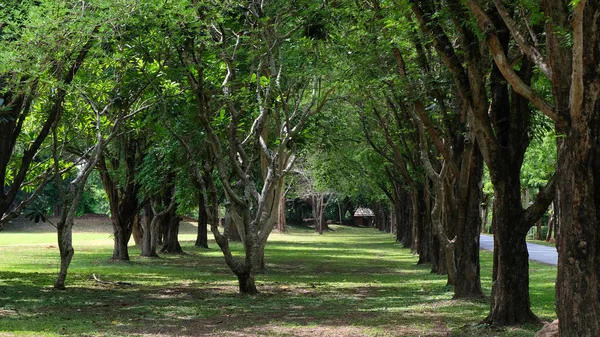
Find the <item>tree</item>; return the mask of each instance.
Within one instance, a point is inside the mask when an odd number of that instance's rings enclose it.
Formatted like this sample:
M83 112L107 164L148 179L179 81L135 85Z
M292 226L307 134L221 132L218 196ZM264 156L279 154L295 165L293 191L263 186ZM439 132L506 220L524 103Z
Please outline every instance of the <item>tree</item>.
M108 114L114 103L114 98L110 98L103 108L99 109L99 104L83 91L82 96L89 106L95 120L94 131L97 139L90 143L77 160L79 166L77 177L69 184L67 192L63 189L61 178L62 171L59 166L59 162L64 159L61 155L64 151L58 151L58 134L56 126L53 133L54 137L53 157L54 167L54 173L62 203L60 219L57 224L58 242L61 260L59 274L54 285L55 289L64 290L67 272L74 253L72 242L72 230L75 214L82 196L87 179L99 161L105 148L113 139L119 135L122 123L139 112L145 110L148 106L143 102L133 105L134 110L121 110L115 115L111 116L113 121L109 120ZM88 124L77 124L83 126L83 130L64 126L65 134L62 138L65 145L72 143L71 137L79 137L87 132Z
M520 172L524 154L529 142L528 132L531 112L527 101L515 87L508 88L499 66L493 65L490 74L490 88L491 102L488 107L485 74L489 71L479 47L478 32L461 23L470 18L461 3L452 1L448 7L453 19L454 26L459 33L461 50L464 54L465 67L436 15L436 11L430 2L420 3L413 1L412 8L422 30L432 37L435 49L452 74L460 103L467 112L478 143L489 171L494 190L494 216L492 225L495 235L493 286L491 310L486 322L498 325L505 325L538 320L530 309L528 282L528 264L525 237L528 230L544 212L554 196L554 179L550 180L547 186L541 190L533 205L523 210L520 193ZM531 83L533 75L533 64L524 59L519 73L511 72L522 83ZM496 57L498 52L504 53L508 48L510 35L503 33L495 49L490 47L492 56Z
M250 1L241 7L231 8L216 6L212 8L196 8L189 25L196 21L200 23L199 27L189 29L207 31L212 37L184 37L178 51L181 64L186 71L188 89L197 105L195 113L206 135L209 155L214 161L219 180L225 191L227 215L241 236L245 252L243 263L236 259L230 251L228 233L220 233L218 226L215 182L210 179L206 182L201 176L212 177L212 171L203 169L192 145L182 137L178 139L196 163L197 182L201 185L203 194L208 196L205 201L211 229L228 265L238 278L241 293L257 293L253 273L264 269L264 249L268 237L275 224L283 177L294 162L294 138L300 135L309 117L321 110L329 92L321 93L322 80L316 75L310 74L294 79L286 62L294 61L283 56L304 52L301 45L287 44L285 36L294 34L297 30L292 19L294 10L279 2L259 3ZM226 23L218 26L206 21L204 9L210 9ZM220 81L221 93L211 98L216 79ZM210 63L219 65L226 73L220 73L209 67Z
M597 67L600 57L599 44L600 40L599 27L600 5L594 1L582 1L572 2L548 0L541 3L545 15L546 51L546 59L534 44L522 38L510 14L499 1L495 1L495 10L517 41L521 50L540 68L552 84L553 104L513 74L505 62L506 56L498 50L495 26L491 24L485 12L473 2L468 2L481 28L486 26L487 42L494 55L494 61L503 72L506 80L530 102L555 121L556 133L560 135L557 172L560 201L558 205L561 216L561 233L558 240L559 258L557 284L557 309L560 336L591 336L600 334L600 304L598 300L599 282L600 240L597 232L600 206L598 195L599 172L597 160L599 153L596 145L600 142L600 118L598 112L599 97ZM564 36L572 37L572 45L564 42Z
M3 187L0 197L0 229L10 220L19 215L22 210L41 193L47 183L51 181L51 168L39 162L41 158L49 158L49 153L42 154L46 139L51 131L53 124L60 122L64 103L70 86L88 55L100 26L90 18L89 8L50 1L44 1L31 5L21 3L12 8L8 6L3 7L0 16L0 56L3 60L0 72L0 183ZM31 194L11 209L18 192L23 189L29 189Z

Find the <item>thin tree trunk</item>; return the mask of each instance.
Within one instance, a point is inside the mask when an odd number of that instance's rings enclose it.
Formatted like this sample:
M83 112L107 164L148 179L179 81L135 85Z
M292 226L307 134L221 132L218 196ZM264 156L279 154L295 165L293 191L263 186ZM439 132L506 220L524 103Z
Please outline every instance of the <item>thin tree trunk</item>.
M287 231L286 210L286 201L285 194L282 193L280 197L278 208L277 228L280 233L286 233Z
M324 227L323 224L323 193L313 193L311 196L312 201L314 225L315 225L315 231L319 234L323 234Z
M418 237L417 244L417 251L419 255L418 264L422 264L432 262L434 258L433 241L434 236L430 214L429 192L424 191L420 191L419 196L418 205L415 211L417 217L416 232L414 235Z
M540 240L539 241L543 240L542 231L542 218L540 218L536 223L536 240Z
M151 204L150 200L144 208L144 213L142 222L143 230L142 245L141 256L150 257L159 257L156 251L157 245L157 222L160 221L159 218L154 215Z
M140 222L140 218L139 213L135 213L133 217L132 222L132 236L134 240L136 246L141 246L143 234L143 231L142 226Z
M414 189L411 193L411 205L410 214L411 218L410 235L407 235L407 239L410 240L406 246L410 248L414 253L418 253L420 250L420 241L419 239L420 235L420 231L424 230L423 225L424 220L423 217L424 209L421 208L424 206L421 194L423 193L417 189ZM423 258L423 262L428 261L430 257L424 256Z
M343 218L342 211L341 202L338 198L338 213L339 221L339 225L343 225Z
M396 205L401 210L397 213L402 215L399 219L398 226L399 224L398 232L397 236L400 236L400 241L405 248L412 248L411 245L413 241L411 236L413 232L412 225L413 227L412 214L412 205L413 207L412 198L412 193L407 193L403 199L405 203L402 207L402 205Z
M204 198L205 198L204 194L200 191L199 193L198 214L198 231L195 246L203 248L208 248L208 216L206 211Z
M65 290L65 282L67 274L68 269L74 254L74 249L72 245L72 233L73 221L67 222L61 219L57 224L58 242L59 249L60 253L60 270L57 278L54 284L54 288L60 290Z
M554 227L556 214L554 205L554 201L551 205L551 212L550 217L548 223L548 230L546 238L546 242L550 242L552 238Z
M489 197L485 195L484 200L485 200L483 204L483 219L482 217L483 222L481 228L481 233L489 233L491 232L488 228L489 206L490 208L489 201Z

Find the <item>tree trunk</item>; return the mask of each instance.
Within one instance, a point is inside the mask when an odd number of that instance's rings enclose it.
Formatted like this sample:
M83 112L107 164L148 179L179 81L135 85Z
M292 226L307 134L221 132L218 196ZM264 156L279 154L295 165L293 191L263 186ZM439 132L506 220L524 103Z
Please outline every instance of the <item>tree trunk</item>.
M446 245L441 238L437 234L433 236L432 254L433 256L430 261L432 265L431 272L439 275L448 275L448 261L446 257L447 251L444 246Z
M198 229L197 238L195 243L195 247L208 248L208 217L207 213L204 199L205 197L203 193L199 192L198 220L197 225L198 223Z
M60 269L58 277L54 284L54 288L60 290L65 290L65 282L67 274L68 269L74 254L74 250L72 246L72 230L73 222L69 223L62 220L57 223L58 243L60 254Z
M227 210L225 216L225 217L222 222L223 223L223 227L228 227L224 230L228 235L228 237L229 241L236 242L242 242L242 238L235 223L234 222L231 218L230 214Z
M546 242L550 242L552 238L554 227L555 220L556 214L554 203L552 203L551 206L551 212L550 217L548 223L548 231L546 237Z
M472 153L464 154L471 157L467 161L467 170L464 174L468 174L467 187L459 186L459 191L463 191L467 194L459 197L459 215L456 241L455 247L457 275L454 290L454 299L473 298L482 298L485 296L481 287L480 274L480 263L479 254L481 221L480 212L482 193L483 159L479 150L476 144L472 144Z
M120 260L127 261L129 260L128 249L128 243L131 236L131 232L127 225L122 222L120 217L116 216L113 216L112 224L113 223L114 246L112 260Z
M144 213L142 223L143 228L142 247L141 256L150 257L158 257L157 250L156 252L158 237L157 239L158 229L158 224L157 222L161 220L153 214L152 207L149 202L144 208Z
M559 166L560 174L559 187L561 191L561 233L558 237L558 249L559 253L556 300L559 323L560 336L600 336L599 313L599 291L600 241L599 237L600 205L600 152L597 147L600 142L600 117L597 109L600 95L596 91L596 97L584 101L582 110L591 115L591 111L595 112L594 118L590 118L590 124L574 119L572 128L561 149Z
M450 207L449 198L451 198L453 193L454 188L445 183L445 178L443 175L440 183L442 187L439 191L442 196L440 202L442 212L439 219L441 223L438 228L440 240L440 249L444 251L442 255L444 260L440 259L438 264L443 265L445 273L447 274L447 285L454 286L456 285L457 272L456 265L456 255L455 248L458 219L457 207ZM434 200L438 203L437 196Z
M418 237L417 246L417 251L419 255L418 264L433 262L433 257L434 253L433 248L433 231L430 215L429 197L430 199L429 193L421 190L419 194L418 205L415 210L417 223L415 226L416 233L414 235Z
M494 186L495 197L493 206L494 250L494 265L492 279L491 310L484 322L501 326L528 323L539 323L539 320L531 310L529 291L529 282L528 253L525 239L528 228L524 223L519 184L518 181L512 184L508 182L497 182ZM519 180L519 176L512 178Z
M178 240L178 236L181 218L176 215L176 206L172 211L168 213L164 222L165 224L165 232L163 245L160 252L175 254L183 254L183 251Z
M279 203L278 208L277 228L280 233L286 233L287 231L286 210L286 201L285 194L282 193Z
M600 63L600 4L596 1L579 1L570 17L573 27L573 67L571 92L570 127L559 150L558 160L560 201L558 206L560 218L560 233L558 237L558 248L559 254L556 293L556 304L560 337L581 336L600 336L600 304L599 300L600 274L600 100L600 79L598 67Z
M411 248L412 238L411 236L412 232L411 209L411 197L406 193L402 199L403 203L396 205L397 211L397 241L402 243L403 247L407 248Z
M481 229L481 233L491 233L491 230L488 230L487 226L488 224L489 210L489 197L484 195L483 200L484 198L483 207L482 224Z
M554 197L554 183L549 183L537 196L532 205L525 210L522 205L520 175L525 153L529 143L529 132L531 108L528 101L514 91L514 87L509 88L497 65L494 65L490 77L490 92L492 97L490 111L497 141L491 141L484 132L482 123L487 123L485 117L477 115L477 122L482 125L477 136L490 173L490 178L494 187L493 217L492 226L494 233L494 263L492 279L492 289L490 313L484 321L488 324L502 326L526 323L539 323L539 320L531 310L529 291L528 253L525 239L528 231L542 215ZM525 57L518 74L524 83L531 83L533 68L532 63ZM508 30L499 31L504 50L508 50Z
M324 198L322 193L315 193L311 195L314 223L315 225L315 231L319 234L323 234L324 228L323 200Z
M138 196L139 186L135 179L137 150L137 143L133 141L130 143L124 140L133 149L128 149L122 162L118 160L113 161L109 161L111 169L107 165L107 159L103 154L98 164L98 168L103 186L109 202L114 235L114 247L112 259L117 260L129 260L128 249L128 243L131 236L134 224L134 219L139 212ZM124 169L124 179L111 172L120 167Z
M239 290L241 294L253 295L258 294L258 291L256 287L254 277L251 272L245 272L243 273L238 273L236 276L238 277L239 285Z
M133 217L132 222L132 236L134 240L136 246L141 246L143 234L143 231L140 219L139 213L136 212Z
M267 270L265 260L265 251L266 241L264 241L259 243L258 247L259 248L255 250L254 255L254 260L252 268L252 271L256 274L266 274Z
M540 218L536 223L536 240L540 240L539 241L543 240L542 231L542 218Z

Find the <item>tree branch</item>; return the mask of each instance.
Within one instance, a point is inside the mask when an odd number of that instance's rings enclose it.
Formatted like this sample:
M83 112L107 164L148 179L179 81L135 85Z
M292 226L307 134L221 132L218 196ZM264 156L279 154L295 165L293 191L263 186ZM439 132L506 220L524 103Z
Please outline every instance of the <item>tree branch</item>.
M526 98L535 106L547 116L557 123L563 118L556 113L553 106L536 93L533 89L522 80L514 70L508 60L498 37L495 33L496 28L491 20L479 5L473 0L468 0L467 3L471 11L474 15L480 27L487 35L487 43L496 64L504 77L518 94Z
M530 44L517 28L516 24L509 14L503 3L503 1L499 0L494 0L495 5L501 17L523 52L536 64L545 75L548 79L552 79L552 71L544 59L542 55L536 47Z

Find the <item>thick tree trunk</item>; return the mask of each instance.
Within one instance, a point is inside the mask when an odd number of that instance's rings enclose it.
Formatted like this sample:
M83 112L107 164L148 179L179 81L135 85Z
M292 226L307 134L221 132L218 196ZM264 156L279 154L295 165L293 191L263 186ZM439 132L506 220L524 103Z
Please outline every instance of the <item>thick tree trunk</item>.
M405 220L403 216L402 210L400 205L398 205L398 201L395 201L393 205L392 204L393 209L392 214L392 225L394 228L395 234L394 232L395 240L396 242L401 243L402 241L402 237L404 228L403 227L403 223Z
M258 294L258 291L256 287L254 277L251 272L244 272L242 273L238 273L236 276L238 277L239 285L239 290L241 294L253 295Z
M484 321L490 324L502 326L526 323L539 323L539 320L531 310L529 291L529 278L528 253L525 239L528 228L524 223L518 176L513 178L513 183L507 182L497 182L494 187L495 196L493 208L494 216L492 225L494 229L494 265L492 279L491 309L489 315Z
M459 215L456 241L455 247L457 275L454 290L454 299L473 298L482 298L485 296L481 287L479 250L480 240L479 236L481 225L480 208L482 197L482 189L481 182L483 174L483 159L479 150L476 144L474 144L472 154L466 154L472 157L468 161L468 177L467 182L468 184L467 188L459 187L459 190L464 190L467 194L460 197L458 202L459 206Z
M560 336L600 336L600 309L599 305L600 265L600 152L598 148L600 141L600 115L597 110L600 92L596 92L596 101L586 103L585 110L595 112L595 117L590 119L590 124L575 121L568 136L564 141L563 148L560 154L561 161L559 165L560 174L559 187L561 191L561 233L558 237L558 247L559 255L556 297Z
M198 223L198 229L197 238L195 243L195 247L208 248L208 217L205 204L204 198L204 194L200 192L199 195L198 220L197 225Z
M526 323L539 323L539 320L531 310L529 291L528 253L525 239L528 231L542 214L554 197L554 189L544 192L540 192L531 206L524 211L521 196L520 173L525 153L529 143L529 132L531 108L528 101L506 85L506 81L498 67L494 65L490 78L490 90L492 97L490 110L497 141L492 143L481 130L478 136L479 143L486 142L487 146L481 146L481 150L487 161L494 190L493 216L492 225L494 233L494 268L492 278L492 289L490 313L484 321L489 324L502 326ZM525 58L518 73L523 82L530 84L533 72L532 63ZM504 50L508 50L509 38L507 29L505 29L498 32ZM485 123L485 118L478 116L478 122Z
M182 217L177 216L175 209L173 211L169 212L164 222L165 224L165 232L163 245L160 252L175 254L184 254L180 244L178 240L178 236L181 218Z
M123 223L119 217L115 216L113 218L113 224L114 246L112 260L120 260L127 261L129 260L128 247L128 243L131 236L131 232L129 226Z
M560 218L560 233L558 237L559 258L558 263L556 303L560 337L583 336L600 336L600 185L600 78L598 66L600 62L600 4L596 1L578 1L570 17L573 27L573 67L571 92L570 127L559 150L559 181L560 201L558 206Z
M224 218L222 222L224 227L228 227L229 228L225 231L228 233L228 237L229 241L236 242L242 242L242 238L239 232L237 227L231 218L229 214L230 213L226 213Z
M128 243L131 236L134 224L134 220L139 211L138 197L139 185L135 180L136 166L137 143L133 142L126 144L133 148L128 150L122 162L117 160L110 163L111 170L107 164L107 160L103 155L98 164L98 169L109 203L114 235L114 249L112 258L115 260L129 260L128 249ZM124 179L116 176L112 171L120 167L125 170Z

